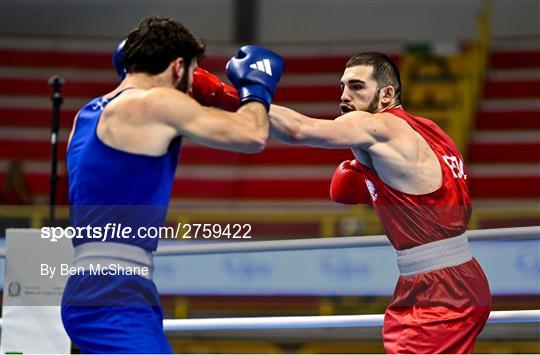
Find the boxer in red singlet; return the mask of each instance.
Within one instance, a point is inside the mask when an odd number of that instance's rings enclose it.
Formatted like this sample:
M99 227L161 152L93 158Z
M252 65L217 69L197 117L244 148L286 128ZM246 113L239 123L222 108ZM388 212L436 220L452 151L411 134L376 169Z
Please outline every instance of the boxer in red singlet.
M401 107L400 98L401 86L398 69L388 57L380 53L371 52L357 55L349 60L341 80L342 97L340 107L342 115L333 120L312 119L285 107L271 105L271 137L289 143L328 148L350 148L357 159L343 162L337 169L332 180L330 194L335 201L348 204L371 203L392 244L396 250L400 275L390 306L386 310L383 331L384 349L389 353L472 353L476 338L485 325L491 308L491 296L487 280L479 264L471 255L465 231L472 211L467 184L467 173L462 156L452 140L434 123L426 119L412 116Z

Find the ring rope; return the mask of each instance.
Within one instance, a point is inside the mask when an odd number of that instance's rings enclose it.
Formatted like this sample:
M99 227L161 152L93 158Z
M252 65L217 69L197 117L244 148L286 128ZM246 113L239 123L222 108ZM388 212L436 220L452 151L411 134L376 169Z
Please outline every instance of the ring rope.
M384 314L372 314L368 315L345 315L323 316L257 317L227 318L174 319L165 319L163 323L165 331L190 331L213 330L253 330L276 329L298 329L331 328L372 327L383 326ZM519 310L517 311L492 311L487 322L492 324L511 323L540 323L540 310Z
M331 328L372 327L383 325L384 314L374 314L372 315L347 315L325 316L301 316L279 317L253 317L231 318L209 318L187 319L165 319L163 322L164 330L168 332L177 331L224 330L253 330L276 329L298 329ZM540 323L540 310L519 310L517 311L492 311L488 319L487 323L493 324L512 323ZM2 326L2 320L0 317L0 329Z
M377 235L373 236L364 236L329 238L295 239L271 241L227 242L177 243L181 245L161 245L155 253L156 256L171 255L186 255L228 253L283 251L320 249L352 248L378 246L389 246L390 243L386 235ZM533 226L531 227L505 228L495 229L473 230L467 232L468 240L506 240L529 239L536 239L540 238L540 226Z

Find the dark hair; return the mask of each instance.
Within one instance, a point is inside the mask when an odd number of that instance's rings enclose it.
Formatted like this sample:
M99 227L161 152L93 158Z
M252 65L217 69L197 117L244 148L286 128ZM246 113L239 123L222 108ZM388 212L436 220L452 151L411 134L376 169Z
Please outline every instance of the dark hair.
M398 103L400 102L401 90L401 83L399 70L394 62L385 54L377 52L365 52L354 56L347 62L346 66L347 68L360 65L369 66L373 68L372 78L377 82L378 89L379 89L385 86L392 86L395 90L395 98Z
M161 73L170 65L171 61L179 57L183 57L186 67L190 65L191 61L195 58L199 63L204 55L206 45L203 41L194 37L188 29L179 22L165 17L149 17L140 22L137 28L130 32L127 38L123 51L123 63L127 72L142 72L155 75Z

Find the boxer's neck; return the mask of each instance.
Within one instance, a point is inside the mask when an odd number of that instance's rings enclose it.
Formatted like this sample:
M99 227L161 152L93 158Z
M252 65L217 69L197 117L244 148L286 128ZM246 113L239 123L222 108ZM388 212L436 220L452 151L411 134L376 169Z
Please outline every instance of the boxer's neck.
M151 75L144 73L128 73L125 79L121 82L120 88L131 87L142 89L146 89L146 90L158 87L166 87L175 88L172 80L168 74L164 72L157 75Z

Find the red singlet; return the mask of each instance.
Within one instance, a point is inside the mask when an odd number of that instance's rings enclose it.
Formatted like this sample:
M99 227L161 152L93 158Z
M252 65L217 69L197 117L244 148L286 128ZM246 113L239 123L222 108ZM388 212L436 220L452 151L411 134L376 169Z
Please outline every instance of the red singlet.
M389 353L472 353L475 340L487 321L491 307L491 296L486 277L475 258L462 264L410 276L400 276L390 305L385 312L383 335L385 350ZM363 170L375 210L388 237L395 249L402 250L449 238L457 237L465 232L471 213L471 205L467 182L467 174L461 154L451 139L434 123L426 119L412 116L399 107L385 111L405 121L424 138L439 160L443 177L442 186L434 192L423 195L413 195L398 191L382 181L375 171L363 166Z

